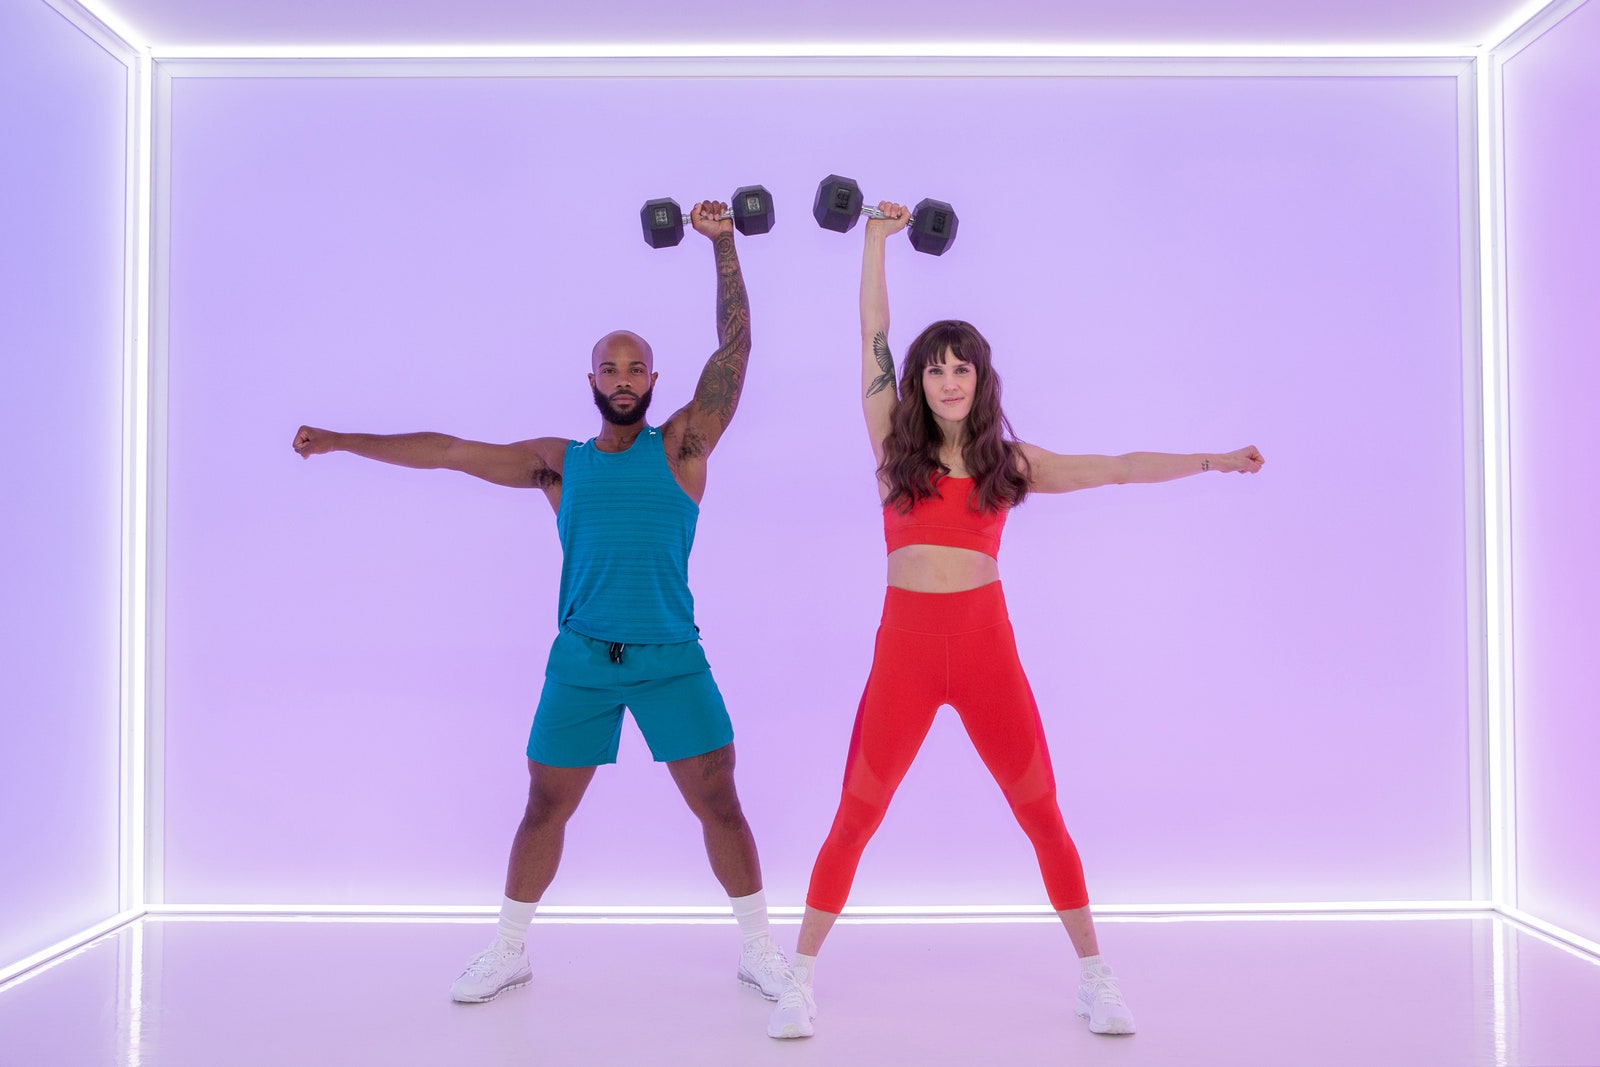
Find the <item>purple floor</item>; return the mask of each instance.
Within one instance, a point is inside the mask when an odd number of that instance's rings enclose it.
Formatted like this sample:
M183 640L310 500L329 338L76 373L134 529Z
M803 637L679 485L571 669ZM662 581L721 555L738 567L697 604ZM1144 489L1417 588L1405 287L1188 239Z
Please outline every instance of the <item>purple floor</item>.
M1451 916L1426 918L1104 920L1101 936L1141 1027L1132 1038L1095 1037L1070 1011L1071 969L1065 934L1048 922L840 923L818 968L818 1036L781 1044L764 1036L769 1005L735 982L736 932L728 923L543 922L533 929L534 983L485 1006L455 1005L446 994L451 979L491 934L483 919L410 921L147 918L0 989L0 1064L56 1065L645 1064L868 1064L1385 1065L1596 1065L1600 1056L1600 962L1500 918ZM779 941L792 945L794 925L778 926Z

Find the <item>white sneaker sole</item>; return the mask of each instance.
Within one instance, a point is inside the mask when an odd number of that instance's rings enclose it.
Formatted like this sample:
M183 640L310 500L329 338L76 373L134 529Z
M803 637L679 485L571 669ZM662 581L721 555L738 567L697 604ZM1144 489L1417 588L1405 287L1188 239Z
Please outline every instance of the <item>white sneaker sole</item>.
M778 993L769 993L762 989L762 984L742 971L739 975L739 985L743 985L748 989L753 989L766 999L778 1004Z
M531 971L517 977L488 994L480 997L471 997L459 995L452 991L452 1001L459 1003L486 1003L492 1001L506 991L524 986L531 982Z
M1129 1021L1112 1019L1101 1027L1097 1029L1091 1021L1088 1029L1093 1033L1109 1035L1126 1035L1135 1033L1135 1026ZM1078 1017L1087 1021L1091 1019L1090 1011L1080 1004L1075 1006L1075 1013Z
M808 1021L803 1025L795 1023L774 1029L770 1024L767 1033L770 1038L782 1040L808 1038L814 1035L814 1028L813 1021Z
M745 987L755 990L765 999L775 1003L778 999L778 993L770 993L752 976L741 970L737 976L738 982Z

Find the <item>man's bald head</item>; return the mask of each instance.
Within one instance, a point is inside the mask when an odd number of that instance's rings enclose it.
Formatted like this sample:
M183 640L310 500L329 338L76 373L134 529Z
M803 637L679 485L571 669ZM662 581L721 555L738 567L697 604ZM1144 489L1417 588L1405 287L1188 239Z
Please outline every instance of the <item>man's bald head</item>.
M644 339L631 331L619 330L607 334L597 341L592 351L591 369L597 372L603 363L611 362L623 367L641 359L648 371L653 371L653 351Z
M629 331L615 331L604 336L595 344L592 354L592 370L589 376L596 404L606 422L620 426L631 426L641 422L648 408L656 376L653 370L653 353L644 339Z

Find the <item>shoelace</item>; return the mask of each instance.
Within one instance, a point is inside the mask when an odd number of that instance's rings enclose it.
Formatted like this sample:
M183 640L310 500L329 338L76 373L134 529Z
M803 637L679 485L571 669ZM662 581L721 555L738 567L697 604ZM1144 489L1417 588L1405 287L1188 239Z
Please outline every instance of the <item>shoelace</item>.
M1084 977L1083 982L1091 986L1091 999L1103 1003L1126 1007L1119 989L1110 975L1096 975L1091 977Z
M805 1009L809 1011L814 1007L814 999L809 989L792 979L791 975L786 987L779 997L777 1004L777 1010L792 1009Z
M757 965L781 976L788 970L789 962L775 942L769 941L758 950Z
M492 972L497 966L513 957L515 953L509 953L499 949L491 947L478 955L469 965L464 974L472 976L485 976Z

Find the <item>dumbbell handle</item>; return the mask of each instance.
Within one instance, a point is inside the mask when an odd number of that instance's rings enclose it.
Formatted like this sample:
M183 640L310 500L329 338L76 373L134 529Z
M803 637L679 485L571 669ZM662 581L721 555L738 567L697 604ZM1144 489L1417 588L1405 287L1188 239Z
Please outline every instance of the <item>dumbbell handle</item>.
M737 216L730 210L719 215L711 217L709 221L719 221L733 219ZM690 214L683 214L681 217L682 222L686 224L690 224L692 220Z
M888 218L882 211L875 207L863 204L860 210L861 214L869 218L882 220ZM916 220L914 215L907 213L906 220L908 224L914 224Z

